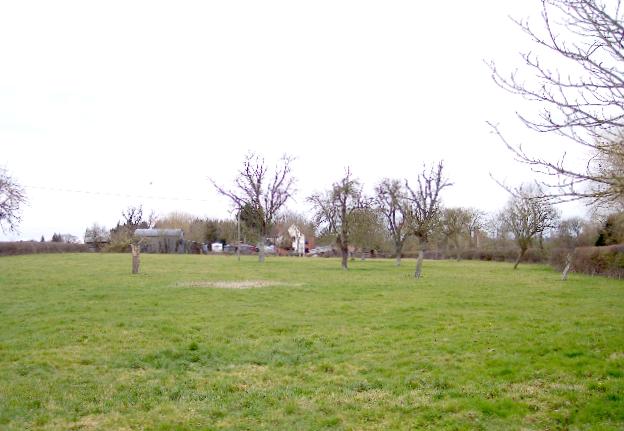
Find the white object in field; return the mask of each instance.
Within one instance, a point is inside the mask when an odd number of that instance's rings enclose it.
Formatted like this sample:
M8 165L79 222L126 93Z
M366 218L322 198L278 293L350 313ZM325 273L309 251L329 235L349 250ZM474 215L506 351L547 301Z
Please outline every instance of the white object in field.
M289 227L288 232L292 239L292 247L297 255L302 256L305 254L305 237L296 225L293 224Z

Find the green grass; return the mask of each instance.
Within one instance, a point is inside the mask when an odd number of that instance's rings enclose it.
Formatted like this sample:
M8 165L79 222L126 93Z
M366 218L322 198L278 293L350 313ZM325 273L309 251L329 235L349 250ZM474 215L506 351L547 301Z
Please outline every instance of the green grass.
M411 279L413 260L396 269L392 261L354 261L349 272L342 272L336 259L269 258L263 266L250 258L142 255L141 275L130 275L130 255L93 254L4 257L0 259L0 430L62 430L359 429L538 430L549 429L624 429L624 282L574 275L565 283L547 267L523 265L515 272L509 264L473 262L424 262L424 279ZM276 285L249 289L207 288L209 281L243 281L272 280Z

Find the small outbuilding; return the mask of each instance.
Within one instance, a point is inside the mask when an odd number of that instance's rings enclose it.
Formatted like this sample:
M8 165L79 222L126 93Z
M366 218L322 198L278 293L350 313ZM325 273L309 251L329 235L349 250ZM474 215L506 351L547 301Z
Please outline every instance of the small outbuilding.
M141 252L152 253L185 253L184 235L182 229L137 229L134 234L137 237L141 239Z

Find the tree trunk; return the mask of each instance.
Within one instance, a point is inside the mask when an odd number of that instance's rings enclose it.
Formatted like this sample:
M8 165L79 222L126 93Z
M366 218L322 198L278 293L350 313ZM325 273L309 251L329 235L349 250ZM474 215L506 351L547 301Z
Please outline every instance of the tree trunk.
M525 248L521 248L521 250L516 260L513 268L514 270L517 269L518 266L527 249Z
M342 257L341 266L343 270L348 270L348 263L349 253L348 248L343 248L341 249L342 253Z
M140 246L136 244L131 244L132 260L132 274L138 274L139 272L140 260Z
M395 249L396 265L397 267L401 266L402 245L402 244L395 243Z
M461 252L459 244L459 240L455 239L454 242L454 243L456 250L456 260L458 263L461 259Z
M562 276L562 281L566 281L568 276L568 273L571 268L572 262L572 252L569 252L566 258L566 265L563 271Z
M414 277L416 278L420 278L421 277L422 269L422 264L424 256L424 254L423 249L419 250L418 255Z
M262 240L259 244L258 242L259 256L259 262L261 263L265 262L265 241L263 237Z

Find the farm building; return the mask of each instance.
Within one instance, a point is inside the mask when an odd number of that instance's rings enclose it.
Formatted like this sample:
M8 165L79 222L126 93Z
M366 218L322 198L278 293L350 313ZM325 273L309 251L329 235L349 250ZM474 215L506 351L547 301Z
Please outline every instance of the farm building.
M137 229L135 232L135 236L141 238L141 252L154 253L185 253L185 248L184 237L182 229Z

